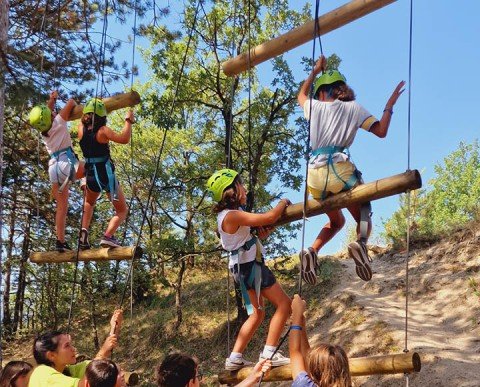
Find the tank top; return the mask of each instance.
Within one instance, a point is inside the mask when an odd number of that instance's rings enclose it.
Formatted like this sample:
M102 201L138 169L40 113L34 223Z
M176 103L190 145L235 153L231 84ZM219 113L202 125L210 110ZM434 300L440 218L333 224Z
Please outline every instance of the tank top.
M70 135L68 131L67 123L58 113L54 118L51 129L48 132L48 136L42 136L43 142L45 143L47 150L50 155L53 153L66 148L72 147L72 143Z
M218 231L220 236L222 247L229 252L239 249L238 254L230 254L229 263L229 267L231 268L238 264L246 263L255 260L257 246L253 245L249 250L240 249L246 242L252 238L249 226L240 226L236 232L232 234L225 232L222 227L223 221L228 212L233 211L242 211L241 209L237 210L232 210L226 209L217 214L217 219Z
M93 130L87 130L84 126L82 139L80 141L80 146L82 150L84 157L86 158L103 157L108 156L110 159L110 154L109 143L103 144L98 142L96 138L98 131L94 132Z

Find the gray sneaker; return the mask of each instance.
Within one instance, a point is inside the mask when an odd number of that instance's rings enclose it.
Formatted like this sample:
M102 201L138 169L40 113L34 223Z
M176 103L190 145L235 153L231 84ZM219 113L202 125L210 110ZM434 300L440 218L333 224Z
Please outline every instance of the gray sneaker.
M273 357L271 359L264 356L263 352L260 354L259 361L261 361L265 359L270 359L272 363L272 367L276 367L290 364L290 358L286 357L279 351L277 351Z
M366 246L362 241L358 241L348 244L348 250L349 256L354 260L356 267L356 273L361 279L365 281L369 281L372 277L372 271L370 267L369 262L370 258L368 256L368 251Z
M117 239L113 236L112 237L108 237L104 235L100 242L100 245L103 247L121 247L121 245Z
M317 276L315 271L317 267L318 263L317 261L318 259L316 251L311 247L309 247L308 250L302 250L299 255L300 259L301 267L301 275L303 280L307 283L311 285L315 285L317 281Z
M80 232L79 241L79 249L82 250L87 250L91 248L88 237L89 235L88 229L82 228Z
M254 363L250 361L246 360L242 357L233 359L227 358L225 362L225 370L232 371L240 369L244 367L250 366L254 365Z

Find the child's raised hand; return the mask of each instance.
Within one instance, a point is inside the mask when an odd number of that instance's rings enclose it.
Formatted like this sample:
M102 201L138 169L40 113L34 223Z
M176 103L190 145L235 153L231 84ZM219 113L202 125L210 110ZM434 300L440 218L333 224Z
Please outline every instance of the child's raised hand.
M134 122L134 115L133 110L129 110L126 115L125 118L125 120L133 124Z
M56 90L52 91L50 94L50 98L53 99L57 99L58 97L58 91Z
M295 317L301 316L303 315L306 309L306 302L297 294L295 294L293 298L291 306L292 308L292 316L297 316Z
M404 87L405 85L405 81L401 81L396 87L386 104L385 109L387 109L391 110L397 101L400 95L405 91Z
M325 71L327 62L325 57L322 54L315 64L313 71L315 74L319 74L320 72Z
M110 333L111 335L114 334L119 331L120 328L123 321L123 311L120 309L116 309L113 314L110 323L110 328L111 326Z

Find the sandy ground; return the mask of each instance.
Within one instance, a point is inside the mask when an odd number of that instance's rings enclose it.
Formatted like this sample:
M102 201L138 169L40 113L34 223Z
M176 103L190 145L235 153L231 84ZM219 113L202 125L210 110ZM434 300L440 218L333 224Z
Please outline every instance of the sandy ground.
M450 238L434 245L412 250L409 255L409 282L407 347L410 352L419 352L422 360L422 371L408 377L409 386L480 386L480 294L475 294L472 283L478 283L480 288L480 263L479 248L480 232L470 230L454 234ZM350 356L367 356L402 352L405 347L405 312L406 252L394 254L378 248L369 254L375 258L372 264L374 275L370 282L365 283L356 276L354 262L348 259L341 260L344 273L328 299L323 300L318 315L312 310L309 330L312 344L324 340L343 345ZM407 385L404 375L389 375L355 378L355 386L396 386Z

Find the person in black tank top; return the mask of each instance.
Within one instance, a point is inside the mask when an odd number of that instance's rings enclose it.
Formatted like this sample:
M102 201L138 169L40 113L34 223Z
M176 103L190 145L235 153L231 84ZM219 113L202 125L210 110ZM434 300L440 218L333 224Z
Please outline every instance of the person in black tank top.
M86 188L84 206L84 213L82 221L82 228L79 239L80 249L84 250L90 248L88 237L88 231L96 202L102 191L106 192L115 209L115 214L110 221L100 243L101 247L120 247L119 243L114 236L115 232L125 219L128 211L124 194L114 174L115 168L110 156L109 142L111 141L122 144L126 144L130 141L132 126L134 119L133 111L129 111L126 115L124 127L119 134L106 126L107 114L104 103L99 99L93 98L85 105L78 134L82 151L85 158L85 166Z

